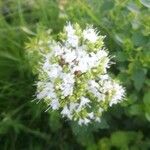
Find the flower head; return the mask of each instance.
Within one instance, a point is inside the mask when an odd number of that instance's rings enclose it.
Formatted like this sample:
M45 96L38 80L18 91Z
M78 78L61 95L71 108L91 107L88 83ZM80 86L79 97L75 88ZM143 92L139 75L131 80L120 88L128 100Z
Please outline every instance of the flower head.
M89 27L84 30L83 31L83 35L84 39L89 41L93 43L95 43L98 39L99 37L94 28L90 27Z
M50 40L48 46L45 51L45 53L42 51L40 64L38 69L39 71L39 78L37 82L37 99L45 101L50 109L59 111L62 117L66 117L70 120L77 121L79 125L86 125L93 121L100 122L103 111L106 111L109 107L122 101L124 96L125 91L123 87L117 82L109 76L107 70L110 65L110 58L108 52L105 48L103 43L104 36L99 35L96 29L89 25L86 29L82 30L79 25L75 24L68 23L64 28L64 32L60 34L60 37L59 41ZM42 49L46 48L43 45ZM39 49L39 53L41 52Z

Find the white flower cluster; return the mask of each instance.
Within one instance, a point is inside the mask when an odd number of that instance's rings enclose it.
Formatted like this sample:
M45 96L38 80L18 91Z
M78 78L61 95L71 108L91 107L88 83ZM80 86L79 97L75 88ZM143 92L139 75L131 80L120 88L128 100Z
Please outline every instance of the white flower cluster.
M114 104L118 103L123 100L124 94L124 89L119 83L114 80L108 75L107 70L110 64L110 59L106 50L103 43L104 36L100 36L96 30L92 26L88 26L86 29L82 30L78 24L72 25L69 22L64 28L64 32L60 33L59 37L58 42L54 40L48 41L48 49L45 53L41 52L43 57L40 63L39 80L37 83L37 100L44 100L47 104L49 109L58 110L62 116L74 121L77 121L79 125L87 124L93 121L99 121L103 111Z

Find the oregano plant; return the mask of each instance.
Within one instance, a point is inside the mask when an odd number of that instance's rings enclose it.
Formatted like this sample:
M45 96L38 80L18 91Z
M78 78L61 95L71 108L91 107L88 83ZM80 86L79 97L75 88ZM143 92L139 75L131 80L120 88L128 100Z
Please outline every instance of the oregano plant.
M86 125L93 122L101 122L101 117L103 112L113 105L118 103L124 100L125 90L116 79L113 78L109 75L108 70L111 64L111 57L106 48L104 44L104 40L105 36L100 35L100 33L94 27L89 25L83 30L77 23L72 25L69 21L66 25L63 30L63 32L59 33L58 37L56 38L53 37L50 32L47 32L47 36L41 36L40 38L36 38L27 44L28 53L34 61L34 69L38 75L38 78L36 82L37 89L36 94L36 100L45 102L47 105L47 110L51 109L52 110L57 111L64 117L68 118L68 120L74 121L81 125Z

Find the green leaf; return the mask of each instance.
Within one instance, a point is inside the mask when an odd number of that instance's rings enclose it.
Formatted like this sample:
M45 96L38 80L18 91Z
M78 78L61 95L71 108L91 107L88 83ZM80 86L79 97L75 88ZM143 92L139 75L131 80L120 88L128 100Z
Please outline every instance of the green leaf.
M130 4L126 7L132 12L135 13L139 13L139 10L136 4L137 3L128 3Z
M30 35L37 35L35 33L30 30L30 29L25 26L22 26L21 28L23 32L24 32Z
M121 62L123 62L127 60L128 58L125 52L119 51L116 53L116 59Z
M121 131L116 131L118 132L114 132L111 136L111 143L112 145L117 147L120 148L128 145L129 141L129 140L126 133Z
M100 139L98 143L98 147L99 149L97 150L110 150L111 144L109 139L107 138L104 138Z
M58 112L54 111L50 113L50 122L49 122L51 129L53 132L57 132L62 126L61 122L60 121L60 117Z
M146 44L147 40L142 34L143 33L138 32L134 32L132 37L133 43L134 41L135 46L140 46Z
M150 8L150 0L140 0L141 3L146 7Z
M146 92L148 93L145 93L144 98L143 97L144 104L149 105L150 105L150 92Z
M130 115L139 115L143 113L142 108L142 106L138 104L133 104L135 105L131 105L128 109L128 113L129 111Z
M132 78L134 82L134 86L138 92L140 89L141 89L144 83L145 79L146 71L143 69L139 69L137 70L133 73L133 74Z
M145 116L148 121L150 121L150 92L146 93L145 93L143 100L144 104L145 108L144 106L145 110Z
M150 123L150 113L145 113L146 120L147 119Z

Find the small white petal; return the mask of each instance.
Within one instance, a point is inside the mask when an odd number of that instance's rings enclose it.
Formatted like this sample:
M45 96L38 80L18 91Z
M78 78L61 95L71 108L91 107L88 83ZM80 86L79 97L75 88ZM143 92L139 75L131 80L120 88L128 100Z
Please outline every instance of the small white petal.
M83 31L83 36L85 40L89 40L90 42L94 43L98 40L98 36L94 29L92 28L88 28Z
M53 99L51 102L51 106L53 110L57 110L60 106L58 99Z

